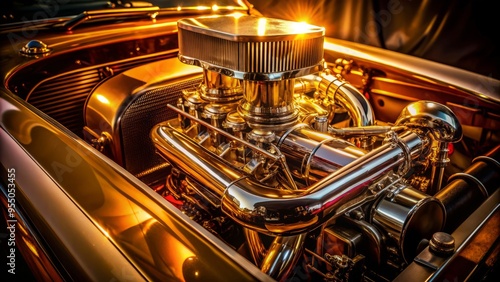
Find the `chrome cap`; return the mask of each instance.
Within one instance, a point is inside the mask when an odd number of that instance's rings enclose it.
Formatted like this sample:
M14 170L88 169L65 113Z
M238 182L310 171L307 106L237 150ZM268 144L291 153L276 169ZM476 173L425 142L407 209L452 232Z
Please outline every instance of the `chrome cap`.
M48 45L38 40L30 40L26 45L22 47L20 51L22 54L29 55L41 55L49 53L51 50L48 46Z

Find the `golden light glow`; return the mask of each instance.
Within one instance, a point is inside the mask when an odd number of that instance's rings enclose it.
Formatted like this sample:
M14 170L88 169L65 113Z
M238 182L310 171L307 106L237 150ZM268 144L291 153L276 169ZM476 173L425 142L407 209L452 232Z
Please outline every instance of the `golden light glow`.
M213 12L214 11L217 11L219 9L218 5L214 4L212 7Z
M194 256L194 253L189 250L185 245L170 235L165 238L167 240L162 245L163 251L166 255L166 260L171 267L171 268L175 269L177 273L182 273L183 265L186 260Z
M301 22L310 22L311 19L321 19L324 14L323 8L324 9L323 5L312 5L307 2L303 3L298 1L293 5L288 5L282 12L284 17L291 20Z
M202 23L195 19L192 19L192 21L196 23L198 26L202 26L203 27L208 28L208 26Z
M96 96L97 100L101 102L102 103L106 104L110 104L109 100L104 96L100 94L97 94Z
M418 110L415 106L415 104L412 104L407 107L407 108L410 114L412 115L416 115L418 111Z
M364 59L370 60L374 60L377 58L367 53L362 52L345 46L330 42L327 41L329 40L325 40L324 47L326 50L330 50L341 53L349 55L349 56L360 57Z
M203 6L197 6L196 9L199 10L209 10L210 8L211 7Z
M293 24L293 28L294 32L300 33L304 33L309 30L310 26L307 22L296 22L294 23Z
M103 228L99 226L100 230L101 230L105 237L110 238L111 238L108 232Z
M235 12L231 14L228 15L234 17L235 19L239 19L240 18L243 16L245 16L245 14L239 12Z
M25 244L29 249L35 256L39 257L38 250L37 252L37 248L30 240L26 239L23 235L22 240L23 240Z
M267 19L265 18L259 18L258 23L257 34L260 35L265 35L267 26Z
M179 5L177 8L177 11L181 11L182 9L181 5L180 7Z
M434 80L424 76L418 75L413 75L413 77L414 77L421 80L428 82L428 83L437 84Z

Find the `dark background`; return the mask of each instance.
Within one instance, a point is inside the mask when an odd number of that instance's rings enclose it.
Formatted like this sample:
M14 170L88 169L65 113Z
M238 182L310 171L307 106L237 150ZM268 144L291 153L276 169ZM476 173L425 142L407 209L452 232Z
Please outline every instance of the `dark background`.
M306 22L325 27L327 36L384 48L439 62L500 79L500 50L497 38L499 34L498 14L493 1L480 0L476 1L469 0L453 1L448 0L438 1L396 0L289 0L250 0L254 7L265 16Z

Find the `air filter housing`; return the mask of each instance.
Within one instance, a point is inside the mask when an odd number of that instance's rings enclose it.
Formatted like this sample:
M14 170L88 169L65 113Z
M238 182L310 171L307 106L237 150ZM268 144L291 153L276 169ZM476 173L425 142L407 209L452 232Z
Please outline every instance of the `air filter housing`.
M240 79L260 81L279 80L298 77L317 72L322 68L323 56L324 28L301 23L293 22L277 19L248 16L219 16L213 17L180 20L178 24L179 32L179 59L185 63L195 65L233 77Z

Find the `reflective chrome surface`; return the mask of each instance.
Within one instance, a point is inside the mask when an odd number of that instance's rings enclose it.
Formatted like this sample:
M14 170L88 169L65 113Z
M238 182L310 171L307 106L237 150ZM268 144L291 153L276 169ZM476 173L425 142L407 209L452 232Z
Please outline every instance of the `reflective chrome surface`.
M365 96L362 93L347 82L343 81L332 75L321 72L320 76L308 76L300 78L300 81L304 83L312 83L314 88L318 90L320 97L331 101L328 102L333 104L338 103L343 108L349 112L355 126L361 127L365 126L374 125L375 121L375 118L373 110Z
M262 129L276 129L279 125L283 128L287 128L297 122L298 113L295 109L294 100L294 79L289 79L280 81L272 81L264 83L255 81L244 81L244 96L238 107L238 112L251 128Z
M178 22L179 32L179 57L183 62L219 72L232 77L249 80L281 80L316 72L322 66L323 52L323 43L324 29L303 23L299 23L261 17L245 16L212 17L193 19L184 19Z
M351 143L324 133L316 131L304 124L300 124L281 135L277 144L281 151L287 158L290 168L296 173L295 176L304 180L308 185L318 181L331 173L363 156L366 152Z
M48 45L38 40L30 40L26 45L21 48L20 52L25 55L32 55L30 56L43 55L49 53L51 50Z
M402 185L394 195L384 198L374 207L373 222L379 225L386 229L391 239L395 240L404 258L407 262L411 262L416 253L419 244L423 239L431 237L434 233L439 231L443 228L445 220L445 210L443 204L437 200L409 186Z
M396 125L403 124L410 127L415 126L429 130L433 137L438 143L434 149L431 161L433 166L429 194L434 195L442 186L444 169L449 161L448 156L448 143L452 142L454 143L460 141L462 137L462 128L454 113L450 109L443 105L430 101L420 101L409 104L404 110L396 121Z
M231 217L245 226L262 232L274 234L297 234L317 227L332 217L337 216L350 207L343 205L349 202L354 202L357 206L361 201L370 183L403 163L405 158L401 156L401 147L386 144L327 176L305 190L297 191L282 190L277 187L267 187L247 179L244 173L235 168L228 166L222 161L210 154L202 147L167 125L160 125L152 131L152 138L158 148L171 162L194 177L216 195L222 196L221 200L222 210ZM409 134L403 138L411 150L413 156L418 156L420 152L421 140L414 134ZM353 201L356 197L361 197L359 201Z
M429 129L435 139L441 142L458 142L462 137L462 128L454 113L447 107L431 101L419 101L410 104L404 108L396 122L397 125L404 124L407 126L414 126Z
M287 237L277 237L272 243L267 252L267 254L262 263L261 268L263 272L279 280L286 277L292 270L302 254L303 250L303 247L307 234L298 235Z
M204 69L203 72L203 82L200 86L203 99L210 101L219 102L225 102L240 99L243 91L240 80L212 71Z

